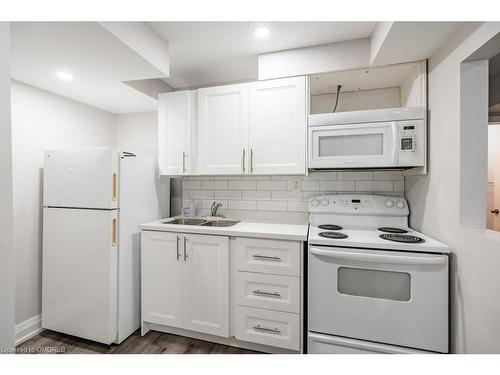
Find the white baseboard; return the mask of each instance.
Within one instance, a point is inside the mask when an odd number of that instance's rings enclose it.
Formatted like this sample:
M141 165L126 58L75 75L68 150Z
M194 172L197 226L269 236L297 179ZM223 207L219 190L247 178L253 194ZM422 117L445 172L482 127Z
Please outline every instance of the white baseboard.
M41 315L39 314L15 326L15 346L17 346L43 331L43 329L41 326Z

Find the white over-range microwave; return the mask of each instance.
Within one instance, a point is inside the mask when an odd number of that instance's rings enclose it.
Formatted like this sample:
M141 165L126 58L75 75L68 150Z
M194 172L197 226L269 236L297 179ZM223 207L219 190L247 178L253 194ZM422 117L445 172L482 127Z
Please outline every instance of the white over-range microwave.
M425 107L407 107L405 108L396 108L320 114L310 115L308 119L309 131L309 168L314 169L414 167L424 165L426 149Z

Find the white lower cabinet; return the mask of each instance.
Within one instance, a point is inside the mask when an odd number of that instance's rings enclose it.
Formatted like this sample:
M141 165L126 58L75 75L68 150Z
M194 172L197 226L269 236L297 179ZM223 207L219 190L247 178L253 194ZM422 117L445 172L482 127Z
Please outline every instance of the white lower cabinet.
M193 330L204 333L225 337L229 337L229 246L228 237L220 236L144 231L142 231L141 253L142 301L142 321L173 327Z
M303 325L302 320L302 260L303 244L295 241L289 241L249 238L220 236L150 231L143 231L141 236L142 326L154 324L153 328L178 334L197 337L210 341L210 335L217 336L214 341L231 345L236 341L237 345L256 350L275 352L301 351Z

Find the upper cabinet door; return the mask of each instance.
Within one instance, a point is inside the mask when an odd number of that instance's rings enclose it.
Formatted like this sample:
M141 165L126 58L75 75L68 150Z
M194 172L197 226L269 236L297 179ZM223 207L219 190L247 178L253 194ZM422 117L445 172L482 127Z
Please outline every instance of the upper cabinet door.
M46 151L44 163L44 206L75 208L113 209L118 207L119 182L118 169L118 151L111 147L97 147L66 150Z
M195 92L191 91L180 91L159 94L159 102L158 115L159 125L158 129L159 135L159 169L161 175L169 175L171 176L193 174L192 155L191 150L192 122L194 119L194 100Z
M248 139L248 84L238 84L234 85L198 89L198 143L197 147L198 169L199 174L211 175L218 174L226 175L231 174L243 174L248 170L247 159L245 155Z
M306 105L306 76L255 82L250 84L249 99L249 168L251 174L306 174L306 140L307 128Z

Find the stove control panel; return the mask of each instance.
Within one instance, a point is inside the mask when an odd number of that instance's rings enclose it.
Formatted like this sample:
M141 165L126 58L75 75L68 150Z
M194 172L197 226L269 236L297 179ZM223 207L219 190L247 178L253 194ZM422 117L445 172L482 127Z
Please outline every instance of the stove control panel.
M373 195L349 194L351 195L323 195L309 198L309 212L314 213L349 214L360 215L378 215L401 216L407 216L409 212L405 198Z

